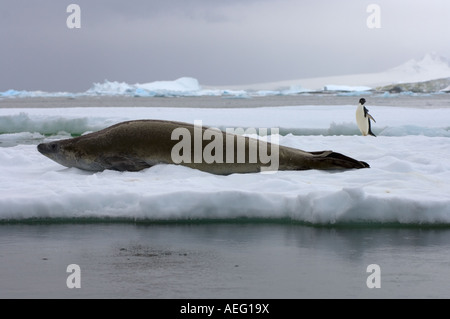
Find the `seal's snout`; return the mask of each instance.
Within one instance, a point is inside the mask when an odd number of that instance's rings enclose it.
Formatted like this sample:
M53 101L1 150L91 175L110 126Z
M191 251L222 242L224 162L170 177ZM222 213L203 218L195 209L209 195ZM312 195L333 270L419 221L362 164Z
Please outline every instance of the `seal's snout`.
M42 143L37 146L38 151L42 154L45 155L46 155L58 152L59 150L59 145L56 143Z
M42 154L45 154L46 144L41 143L41 145L40 143L37 147L38 151Z

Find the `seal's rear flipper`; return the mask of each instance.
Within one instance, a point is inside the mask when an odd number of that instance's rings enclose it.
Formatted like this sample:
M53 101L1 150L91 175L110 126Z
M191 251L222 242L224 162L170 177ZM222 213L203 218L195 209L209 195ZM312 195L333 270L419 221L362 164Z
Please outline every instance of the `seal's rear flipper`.
M339 153L331 151L322 151L320 152L311 152L312 155L314 155L314 160L318 162L318 168L323 169L351 169L370 168L369 164L365 162L357 160Z

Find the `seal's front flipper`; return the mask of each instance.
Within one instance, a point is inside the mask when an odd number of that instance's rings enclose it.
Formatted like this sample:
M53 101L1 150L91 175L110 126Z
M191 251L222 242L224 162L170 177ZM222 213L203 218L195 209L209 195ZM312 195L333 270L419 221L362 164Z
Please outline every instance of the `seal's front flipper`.
M117 155L113 156L107 156L96 159L102 165L104 169L114 170L123 172L124 171L139 171L151 167L148 163L140 159L129 156L124 156Z

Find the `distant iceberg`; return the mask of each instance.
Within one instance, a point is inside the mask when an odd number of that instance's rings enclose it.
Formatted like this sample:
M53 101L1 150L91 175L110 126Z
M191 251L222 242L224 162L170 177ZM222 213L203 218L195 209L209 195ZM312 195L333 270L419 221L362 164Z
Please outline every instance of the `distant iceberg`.
M86 95L106 95L110 96L125 95L140 97L167 96L180 96L197 95L201 92L201 88L197 79L189 77L183 77L173 81L158 81L141 84L137 83L133 85L123 82L112 82L105 80L105 83L94 83L93 87L86 91Z
M429 53L419 60L412 59L396 67L383 72L335 76L318 78L300 79L279 82L232 86L201 86L198 80L192 77L182 77L172 81L159 81L131 84L124 82L110 81L106 80L102 83L94 83L91 88L84 92L79 93L57 92L29 91L11 89L0 93L0 98L47 97L109 96L146 97L178 97L201 96L221 96L225 98L246 98L268 96L306 94L313 92L324 92L338 94L348 94L357 95L367 91L387 92L404 92L409 91L419 93L449 92L448 82L450 78L450 64L448 60L435 53Z
M0 92L0 96L3 97L19 97L25 94L26 94L27 91L19 91L11 89L4 92Z
M2 92L0 92L0 98L17 98L38 97L73 97L74 95L73 93L65 92L50 92L52 93L41 91L35 91L17 90L12 89Z
M183 92L191 92L200 91L201 87L198 80L194 78L188 77L183 77L173 81L159 81L142 84L136 84L137 87L148 91L162 91Z
M324 87L324 91L330 91L349 92L358 92L369 91L373 89L371 87L363 86L355 86L335 85L327 85L325 86Z

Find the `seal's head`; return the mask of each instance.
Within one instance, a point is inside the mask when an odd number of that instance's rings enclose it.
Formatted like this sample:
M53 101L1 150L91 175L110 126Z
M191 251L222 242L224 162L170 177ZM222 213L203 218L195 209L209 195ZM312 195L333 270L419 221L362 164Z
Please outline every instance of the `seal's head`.
M42 143L37 146L38 151L42 154L54 161L64 166L69 167L75 167L87 170L98 170L89 158L83 155L79 148L74 145L75 138L71 140L65 140L55 141L47 143Z
M74 155L70 152L66 151L63 144L59 141L52 142L39 144L37 148L40 153L46 156L56 162L64 166L69 167L74 167L76 163Z

